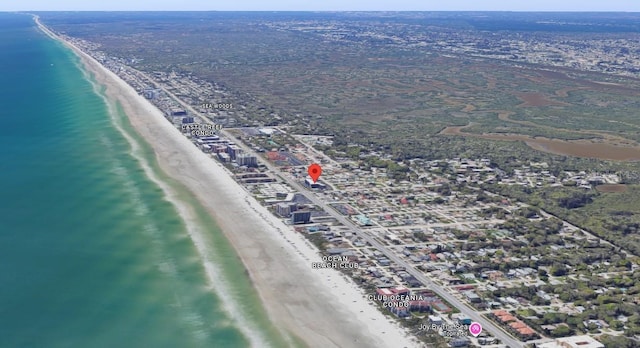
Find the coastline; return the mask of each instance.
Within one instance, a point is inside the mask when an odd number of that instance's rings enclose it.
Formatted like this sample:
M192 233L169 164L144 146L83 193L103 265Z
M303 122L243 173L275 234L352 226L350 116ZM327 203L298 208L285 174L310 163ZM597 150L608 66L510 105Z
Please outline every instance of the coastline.
M338 271L330 269L311 270L311 262L321 261L317 251L301 236L293 232L259 203L228 175L222 166L197 148L163 117L162 112L138 94L120 78L75 46L52 33L35 18L37 26L48 35L69 47L81 60L85 70L94 77L99 85L105 87L105 93L110 103L121 105L133 129L154 149L158 164L165 174L188 188L217 223L242 260L270 318L278 327L292 333L312 347L411 347L418 345L410 340L398 324L385 317L376 307L364 298L364 293L349 279ZM215 283L215 270L211 270L206 253L199 246L199 252L211 281ZM193 215L192 209L175 204L181 216L186 219ZM203 243L197 230L189 233L196 246ZM252 344L258 346L260 339L251 339Z

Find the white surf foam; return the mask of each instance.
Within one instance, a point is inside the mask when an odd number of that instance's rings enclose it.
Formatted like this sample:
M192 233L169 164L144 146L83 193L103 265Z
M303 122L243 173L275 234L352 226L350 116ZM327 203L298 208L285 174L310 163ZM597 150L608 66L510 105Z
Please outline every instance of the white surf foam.
M131 155L138 160L148 178L158 185L162 189L166 199L173 204L185 224L188 233L195 246L206 272L209 287L221 298L223 308L236 323L238 328L249 340L252 347L269 347L268 341L263 332L259 331L254 323L246 317L239 299L234 298L229 285L222 276L222 272L208 256L213 253L205 241L204 233L197 225L194 212L190 208L188 203L181 202L169 184L159 179L154 171L141 153L140 146L133 137L126 132L119 121L117 112L103 92L104 87L96 83L79 59L76 63L84 74L87 80L91 82L96 93L101 96L104 100L115 127L125 138L131 146ZM47 35L67 45L71 46L50 32L46 28L40 27ZM73 51L77 55L83 53ZM105 72L107 68L101 67Z
M122 181L124 189L133 204L132 210L135 215L144 218L146 222L143 226L141 232L151 239L151 251L155 254L154 258L159 260L155 265L159 271L167 275L173 279L178 279L179 275L175 261L170 255L163 251L164 244L159 227L153 222L150 213L150 209L146 203L142 198L142 194L139 188L131 177L129 172L115 156L110 156L114 151L114 147L110 139L105 136L101 136L97 139L109 150L106 155L112 163L110 171ZM208 335L206 328L207 324L202 316L193 308L183 303L180 299L178 293L173 293L176 297L176 306L181 312L180 318L190 330L196 340L202 344L206 343L206 339Z
M173 187L160 178L148 162L142 153L142 148L135 138L130 135L123 127L113 106L99 89L97 85L93 83L97 93L102 96L109 110L114 125L130 144L131 150L130 154L137 160L148 178L161 188L165 197L176 209L184 223L188 234L196 248L207 276L208 288L213 290L221 299L223 309L236 323L238 328L249 340L252 347L270 347L267 338L247 316L243 310L241 300L232 293L230 285L220 269L209 255L214 255L214 251L209 247L205 237L206 231L198 223L195 213L188 203L179 199Z

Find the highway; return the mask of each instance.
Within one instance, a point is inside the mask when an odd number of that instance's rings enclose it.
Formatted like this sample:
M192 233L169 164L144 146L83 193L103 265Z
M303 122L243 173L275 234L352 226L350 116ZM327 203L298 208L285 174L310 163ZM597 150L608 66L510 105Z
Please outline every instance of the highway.
M491 321L478 313L465 303L461 301L448 291L442 286L434 282L423 274L375 239L347 218L335 210L306 188L293 178L284 175L275 165L263 160L262 162L271 172L307 198L316 205L324 210L341 223L351 229L361 238L366 241L385 255L388 259L405 268L406 271L452 305L474 321L480 323L484 330L488 331L495 337L499 339L504 344L512 348L519 348L524 347L522 343L501 329ZM171 97L183 107L194 115L199 115L202 120L209 124L215 125L215 123L206 117L201 116L201 113L177 97L163 86L153 83ZM260 158L254 151L233 135L228 131L224 129L219 131L223 136L232 141L242 148L244 152L254 155ZM149 81L154 81L150 77L143 73L136 70L130 69L143 76Z
M341 223L354 231L361 238L383 253L388 259L405 268L406 271L428 287L433 291L474 321L479 323L483 326L483 330L489 331L504 344L512 348L523 347L523 343L515 339L488 319L482 316L465 303L461 301L448 291L442 286L434 282L410 264L402 259L396 254L381 243L376 240L346 217L338 212L294 179L282 174L279 169L270 163L263 161L266 166L272 173L280 178L297 191L302 194L314 204L324 210ZM243 148L243 151L256 155L251 149L227 131L222 130L223 135Z

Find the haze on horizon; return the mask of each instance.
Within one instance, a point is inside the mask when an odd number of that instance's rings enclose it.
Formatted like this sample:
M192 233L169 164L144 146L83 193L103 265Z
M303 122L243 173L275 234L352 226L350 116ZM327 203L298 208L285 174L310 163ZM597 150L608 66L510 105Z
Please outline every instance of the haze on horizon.
M199 0L148 0L126 1L119 0L107 2L91 2L84 0L61 0L53 2L49 0L22 0L13 2L0 4L0 11L573 11L592 11L597 12L601 11L640 12L640 1L632 0L614 0L605 2L600 0L569 0L559 1L555 0L521 1L489 0L485 1L471 0L451 0L447 2L427 2L412 0L383 1L379 0L353 0L349 1L337 0L314 1L308 0L277 0L266 2L262 0L238 0L231 2L206 2Z

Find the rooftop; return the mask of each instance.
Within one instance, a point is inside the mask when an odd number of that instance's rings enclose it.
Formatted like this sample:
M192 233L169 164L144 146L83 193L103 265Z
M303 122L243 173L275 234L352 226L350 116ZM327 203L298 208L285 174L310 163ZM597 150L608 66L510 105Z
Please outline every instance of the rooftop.
M574 336L556 339L556 341L541 344L537 344L539 348L604 348L605 346L601 343L593 338L587 335L582 335L578 336Z

